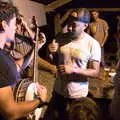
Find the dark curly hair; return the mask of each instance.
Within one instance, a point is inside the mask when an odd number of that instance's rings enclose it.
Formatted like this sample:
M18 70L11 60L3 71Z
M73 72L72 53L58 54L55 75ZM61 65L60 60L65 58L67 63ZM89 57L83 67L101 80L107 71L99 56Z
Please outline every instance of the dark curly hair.
M103 120L103 119L100 108L99 107L93 100L87 97L81 97L81 98L77 100L72 102L72 104L71 104L68 112L68 116L69 120Z
M9 22L13 17L18 15L18 9L11 3L5 2L1 2L0 0L0 31L3 31L2 25L2 21L6 21L9 25Z

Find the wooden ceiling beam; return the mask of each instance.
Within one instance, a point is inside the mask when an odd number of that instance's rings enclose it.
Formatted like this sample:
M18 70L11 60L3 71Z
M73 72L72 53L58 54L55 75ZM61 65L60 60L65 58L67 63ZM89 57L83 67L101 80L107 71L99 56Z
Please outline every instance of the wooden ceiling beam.
M55 1L45 6L45 11L48 12L52 11L57 8L63 6L61 5L68 4L66 3L73 1L71 0L58 0L56 1Z
M95 9L99 11L108 12L115 12L120 11L120 8L89 8L87 9L91 11Z

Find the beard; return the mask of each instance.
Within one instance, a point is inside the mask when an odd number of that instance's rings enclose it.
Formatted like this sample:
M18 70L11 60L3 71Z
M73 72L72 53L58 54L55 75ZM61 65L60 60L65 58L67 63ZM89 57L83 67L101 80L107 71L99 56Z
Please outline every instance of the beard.
M15 48L15 41L10 40L6 40L5 49L10 50L14 50Z
M70 32L71 39L73 40L78 38L81 32Z

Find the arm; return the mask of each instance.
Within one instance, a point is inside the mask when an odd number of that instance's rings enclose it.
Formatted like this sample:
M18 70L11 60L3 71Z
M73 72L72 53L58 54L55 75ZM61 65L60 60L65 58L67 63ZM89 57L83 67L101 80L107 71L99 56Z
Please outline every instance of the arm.
M109 26L108 25L104 20L104 26L103 24L104 30L104 38L102 42L102 47L103 47L108 37L108 32Z
M99 75L100 63L101 55L101 51L99 43L96 41L94 41L91 46L91 50L89 51L91 51L89 60L91 61L91 66L93 67L89 68L82 68L80 64L77 62L76 63L76 59L72 59L71 58L70 50L68 49L69 47L67 45L60 48L61 53L65 54L64 55L65 65L61 65L59 66L59 70L61 73L68 74L74 73L86 76L93 77L97 77ZM71 59L71 61L69 60Z
M14 101L13 96L13 92L11 87L9 86L1 88L0 89L0 111L7 119L12 120L17 119L23 117L34 110L34 108L35 110L40 103L40 100L37 99L32 101L28 101L17 103ZM43 101L43 98L45 102L46 99L45 94L47 97L47 93L45 88L41 87L41 89L39 86L39 91L42 91L40 92L39 93L40 99L41 97Z
M42 67L47 70L49 70L53 73L56 73L57 71L57 70L56 66L51 64L47 61L39 57L38 59L38 63L40 67Z
M106 30L104 31L105 35L102 43L102 48L107 40L108 36L108 30Z
M29 28L27 24L23 19L24 18L21 18L22 22L25 27L31 38L32 39L36 38L35 37L35 32L34 32Z
M98 77L99 73L100 66L100 62L96 61L92 61L92 68L90 68L82 69L78 67L76 68L74 68L74 73L80 74L85 76L94 77Z
M93 77L98 77L99 74L100 62L94 61L92 63L93 68L92 66L92 68L88 68L84 69L77 66L77 68L75 65L75 68L72 64L66 65L59 65L59 70L61 74L70 74L74 73L86 76Z

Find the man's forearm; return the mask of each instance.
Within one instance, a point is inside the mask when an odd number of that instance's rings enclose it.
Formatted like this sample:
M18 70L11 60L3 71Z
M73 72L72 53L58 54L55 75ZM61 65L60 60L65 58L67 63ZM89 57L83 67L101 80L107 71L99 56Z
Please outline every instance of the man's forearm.
M108 32L105 32L105 34L102 44L102 48L107 40L108 36Z
M36 99L37 100L30 101L26 101L18 103L14 103L16 104L14 105L10 108L10 111L8 110L9 111L7 115L8 119L12 120L20 118L25 116L29 113L35 110L40 103L40 101Z
M92 77L98 77L99 73L99 70L93 69L84 69L78 68L74 68L74 73L80 74L85 76Z
M56 67L57 66L53 65L47 61L39 57L38 60L39 66L47 70L49 70L53 72L54 73L58 72L57 71Z
M36 110L37 106L42 102L38 99L30 101L25 101L17 103L14 101L13 95L13 91L11 87L9 86L5 87L0 89L0 93L6 93L4 94L0 97L0 105L1 103L0 108L0 110L3 116L4 116L8 119L11 120L15 120L21 117L23 117L34 110L35 108Z
M79 74L90 77L98 77L100 68L100 62L96 61L94 61L91 63L92 67L83 69L83 68L78 67L74 68L74 72L78 74Z

